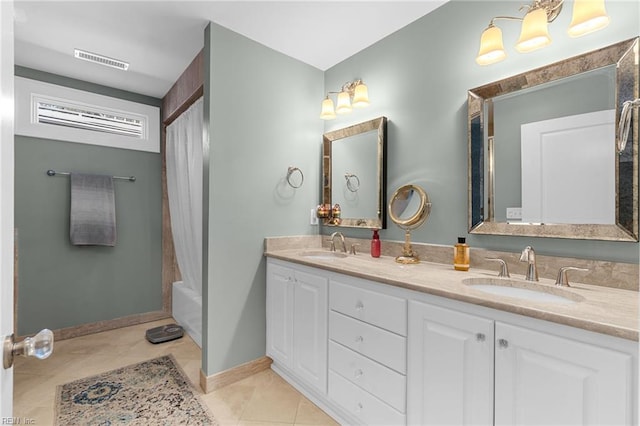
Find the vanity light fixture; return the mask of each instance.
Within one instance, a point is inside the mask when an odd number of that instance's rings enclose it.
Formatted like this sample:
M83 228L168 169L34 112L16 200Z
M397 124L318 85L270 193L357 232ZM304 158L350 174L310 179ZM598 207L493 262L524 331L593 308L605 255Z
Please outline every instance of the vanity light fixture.
M341 114L349 113L352 111L352 107L359 108L365 107L369 105L368 88L360 78L353 81L345 83L339 92L329 91L322 103L322 108L320 116L321 119L328 120L336 118L336 113ZM337 94L337 104L334 110L334 104L329 95L331 94Z
M546 46L552 42L548 30L548 24L554 21L561 11L565 0L534 0L531 4L523 6L520 10L526 7L527 13L523 18L510 16L497 16L492 18L488 26L482 34L479 51L475 61L480 65L489 65L503 60L506 56L502 38L502 32L493 22L497 20L513 20L522 21L520 37L516 44L516 50L522 53L530 52ZM606 27L610 21L605 9L604 0L574 0L572 19L568 31L570 37L579 37Z

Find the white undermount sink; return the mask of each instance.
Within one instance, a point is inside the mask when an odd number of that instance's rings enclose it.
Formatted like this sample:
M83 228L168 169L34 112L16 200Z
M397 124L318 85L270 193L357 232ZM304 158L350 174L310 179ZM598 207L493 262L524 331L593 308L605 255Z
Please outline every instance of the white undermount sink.
M300 253L300 256L314 259L325 260L330 260L344 258L348 256L345 252L334 252L326 250L327 251L321 250L317 250L315 251L307 251Z
M476 290L495 295L521 299L536 302L563 304L570 304L582 301L584 297L557 287L544 285L533 282L499 278L468 278L463 280L463 283Z

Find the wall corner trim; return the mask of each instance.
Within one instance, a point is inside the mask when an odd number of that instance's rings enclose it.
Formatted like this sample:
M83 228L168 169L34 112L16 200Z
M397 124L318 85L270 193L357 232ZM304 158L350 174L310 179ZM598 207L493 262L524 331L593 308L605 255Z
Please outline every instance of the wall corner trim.
M259 358L215 374L208 376L200 369L200 386L205 394L209 393L213 391L248 377L259 372L270 368L273 360L266 356L264 356Z

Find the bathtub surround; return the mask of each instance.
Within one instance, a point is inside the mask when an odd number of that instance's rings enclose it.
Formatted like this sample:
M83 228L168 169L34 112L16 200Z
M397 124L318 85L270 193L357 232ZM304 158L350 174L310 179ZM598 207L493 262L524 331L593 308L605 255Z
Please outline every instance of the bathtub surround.
M18 243L19 266L17 277L17 335L24 335L36 332L45 327L54 330L57 339L80 335L167 317L169 313L163 310L161 280L161 196L160 185L161 163L160 154L15 135L15 220L19 238ZM69 240L70 195L68 178L51 178L44 173L49 169L127 176L135 173L137 182L117 182L115 198L117 208L118 242L116 247L89 246L85 247L72 246ZM159 100L24 68L16 67L16 75L124 99L159 106Z
M199 347L202 347L202 294L191 288L185 285L183 281L177 281L172 284L171 302L172 300L172 316L180 326L181 325Z

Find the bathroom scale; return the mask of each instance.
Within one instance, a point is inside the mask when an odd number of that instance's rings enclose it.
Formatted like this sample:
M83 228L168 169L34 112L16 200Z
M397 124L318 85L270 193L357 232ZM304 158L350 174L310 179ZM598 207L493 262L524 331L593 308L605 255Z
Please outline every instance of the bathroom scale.
M161 326L150 329L146 331L146 339L150 342L155 344L169 341L177 339L183 337L184 333L184 330L182 326L175 324L167 324Z

